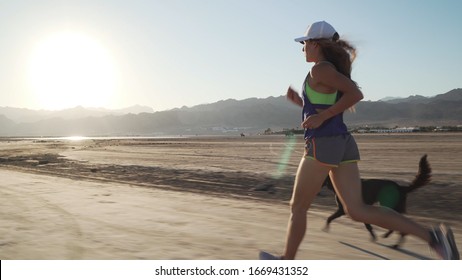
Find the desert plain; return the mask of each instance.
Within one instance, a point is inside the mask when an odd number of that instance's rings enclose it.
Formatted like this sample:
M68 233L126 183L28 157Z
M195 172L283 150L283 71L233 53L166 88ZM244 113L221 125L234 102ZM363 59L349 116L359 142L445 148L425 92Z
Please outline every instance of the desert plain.
M208 136L147 138L2 138L0 142L0 260L41 259L126 259L130 260L143 259L157 260L174 259L257 259L259 249L280 254L283 248L293 181L298 164L303 154L304 143L301 136L287 137L280 135ZM354 134L363 158L359 164L362 178L392 179L406 185L416 176L419 158L426 153L432 169L432 182L408 195L407 215L417 221L429 226L444 222L452 227L460 250L462 243L462 133L409 133L405 134ZM400 250L392 248L399 236L395 234L386 239L379 236L386 231L375 226L379 239L373 243L363 225L344 216L333 222L329 232L323 231L325 220L336 208L333 194L323 188L308 215L308 230L297 259L331 260L404 259L437 259L424 242L409 236Z

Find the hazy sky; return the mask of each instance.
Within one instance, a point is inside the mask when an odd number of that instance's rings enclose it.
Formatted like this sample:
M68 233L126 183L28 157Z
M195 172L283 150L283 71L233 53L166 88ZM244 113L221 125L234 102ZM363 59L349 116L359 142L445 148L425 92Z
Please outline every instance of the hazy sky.
M353 66L353 78L362 88L366 100L376 100L389 96L406 96L418 94L430 97L462 86L462 16L462 1L454 0L423 1L417 0L364 1L290 0L156 0L104 1L94 0L68 1L28 0L0 1L0 107L9 106L36 109L61 109L79 105L112 108L121 108L137 104L149 106L157 111L218 101L231 98L240 100L252 97L264 98L283 95L290 84L299 89L311 65L304 61L301 44L294 42L294 38L303 35L307 25L314 21L325 20L331 23L342 36L358 48L358 57Z

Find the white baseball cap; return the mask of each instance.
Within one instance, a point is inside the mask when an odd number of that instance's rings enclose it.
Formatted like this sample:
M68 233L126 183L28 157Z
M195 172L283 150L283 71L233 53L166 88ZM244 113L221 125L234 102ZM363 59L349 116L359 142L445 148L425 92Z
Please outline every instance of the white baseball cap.
M304 43L304 41L312 39L333 39L334 35L337 33L333 26L328 23L324 21L318 21L308 26L308 27L303 37L301 37L294 39L297 42Z

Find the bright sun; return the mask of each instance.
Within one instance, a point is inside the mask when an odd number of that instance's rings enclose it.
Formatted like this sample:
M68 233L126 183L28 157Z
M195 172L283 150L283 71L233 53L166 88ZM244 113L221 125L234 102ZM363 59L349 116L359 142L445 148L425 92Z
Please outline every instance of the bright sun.
M106 49L96 41L84 35L75 33L60 33L51 36L39 43L32 54L29 67L29 81L39 106L44 109L56 110L78 106L91 107L103 107L109 105L115 91L115 67L111 57Z

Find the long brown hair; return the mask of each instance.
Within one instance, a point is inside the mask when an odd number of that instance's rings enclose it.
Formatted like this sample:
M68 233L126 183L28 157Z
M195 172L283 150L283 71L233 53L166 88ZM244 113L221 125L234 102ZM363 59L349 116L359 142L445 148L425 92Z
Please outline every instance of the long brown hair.
M322 53L326 60L333 64L337 69L341 73L350 78L351 78L352 63L356 57L356 48L348 42L344 40L339 39L337 32L333 39L318 39L312 40L321 46Z
M321 46L321 50L323 55L325 59L334 65L338 71L347 77L351 79L352 64L356 57L356 48L348 42L344 40L339 39L338 33L336 33L332 39L318 39L312 40ZM348 109L352 112L355 112L355 107L353 106ZM339 91L341 96L343 93ZM356 85L358 84L352 80Z

